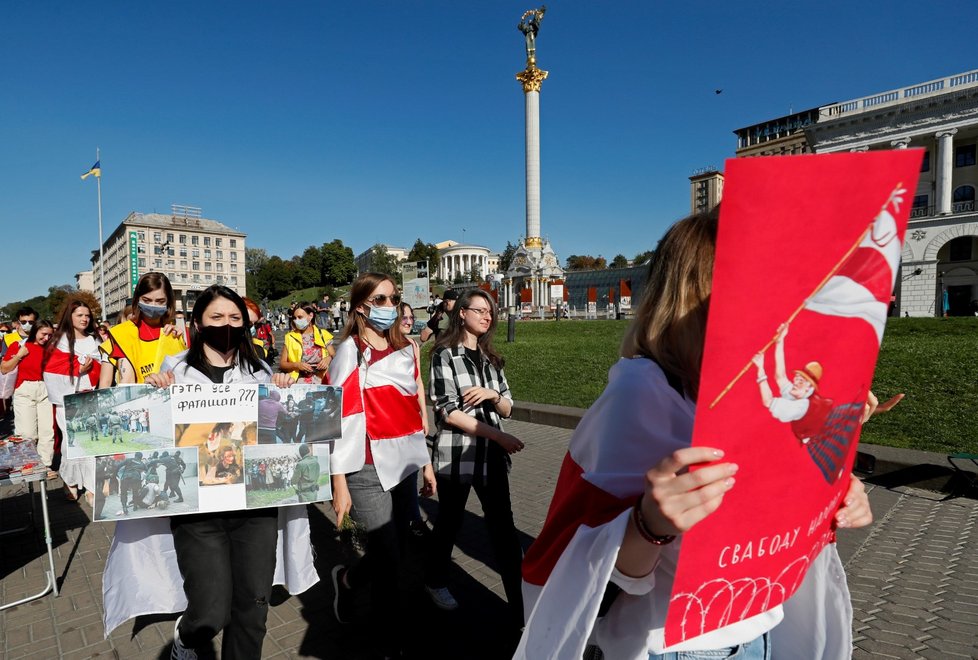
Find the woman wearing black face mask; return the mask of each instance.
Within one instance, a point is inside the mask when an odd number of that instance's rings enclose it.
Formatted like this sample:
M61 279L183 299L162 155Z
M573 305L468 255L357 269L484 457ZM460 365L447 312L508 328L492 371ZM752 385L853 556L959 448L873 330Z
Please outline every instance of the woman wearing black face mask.
M150 272L141 277L134 290L132 319L116 325L109 330L109 338L100 345L103 356L99 387L106 388L116 384L144 383L146 375L159 371L164 358L185 351L186 345L182 335L172 324L175 306L173 289L163 273Z
M187 605L175 628L172 658L196 658L194 648L208 645L218 632L224 629L221 658L260 658L276 564L276 548L279 531L288 527L287 536L302 545L309 534L305 508L288 507L188 515L173 517L169 523L179 572ZM183 383L216 384L273 383L280 387L290 387L291 379L285 374L274 374L258 355L247 328L247 309L241 297L226 287L216 285L204 290L194 306L191 322L191 348L183 354L165 359L161 372L147 375L144 382L160 387ZM128 591L152 595L153 586L133 583L133 575L157 576L172 573L172 565L132 571L132 567L148 555L131 549L133 537L149 544L149 519L118 523L116 533L128 541L113 544L105 575L106 582L126 581ZM307 541L302 549L289 548L287 561L297 562L299 572L311 567L311 548ZM293 569L285 568L285 575L293 575ZM120 605L105 603L108 610Z

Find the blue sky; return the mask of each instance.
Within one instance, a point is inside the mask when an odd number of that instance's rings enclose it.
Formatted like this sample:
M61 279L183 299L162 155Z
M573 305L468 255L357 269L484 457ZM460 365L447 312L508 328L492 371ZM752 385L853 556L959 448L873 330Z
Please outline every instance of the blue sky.
M377 241L409 247L418 236L427 241L464 240L499 250L524 232L523 94L513 75L524 66L523 36L515 28L529 1L237 2L4 3L0 10L0 42L3 157L0 161L0 219L5 229L0 304L37 295L90 267L89 254L97 245L96 181L79 179L102 149L104 231L110 233L130 211L167 212L173 203L202 207L204 215L248 233L247 244L286 258L337 237L358 253ZM721 165L736 147L734 129L788 113L977 68L973 21L961 20L965 2L866 2L831 0L803 5L779 2L578 2L551 0L537 41L539 65L550 72L541 96L542 229L562 259L571 254L632 255L652 247L671 222L689 211L689 175L700 166Z

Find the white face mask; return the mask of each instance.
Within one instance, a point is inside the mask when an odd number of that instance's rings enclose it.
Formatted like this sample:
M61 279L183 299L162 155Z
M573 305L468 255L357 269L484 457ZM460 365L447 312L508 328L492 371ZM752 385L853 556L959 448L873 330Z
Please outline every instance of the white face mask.
M307 328L309 324L309 319L294 319L294 323L297 330L301 331Z
M21 329L24 334L29 334L33 327L33 322L22 322L20 325Z

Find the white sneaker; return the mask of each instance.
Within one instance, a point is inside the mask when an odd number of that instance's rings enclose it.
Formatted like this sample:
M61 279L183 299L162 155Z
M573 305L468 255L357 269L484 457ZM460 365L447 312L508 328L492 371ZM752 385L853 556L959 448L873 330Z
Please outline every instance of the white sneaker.
M179 633L179 625L182 619L182 614L176 621L174 629L174 637L172 645L170 659L173 660L197 660L197 654L193 649L185 647L180 640Z
M433 588L425 586L425 590L435 605L442 610L451 611L456 610L459 606L459 604L447 588Z

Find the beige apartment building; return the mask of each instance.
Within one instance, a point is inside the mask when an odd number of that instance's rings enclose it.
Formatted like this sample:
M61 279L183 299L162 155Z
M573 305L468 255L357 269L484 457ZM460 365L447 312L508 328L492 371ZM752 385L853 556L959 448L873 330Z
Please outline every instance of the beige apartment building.
M129 304L138 278L148 272L161 272L167 276L173 286L178 309L190 309L201 291L212 284L222 284L246 296L245 257L245 234L216 221L201 217L200 208L175 206L170 214L131 212L103 243L105 266L105 317L113 320ZM96 296L101 296L102 274L99 250L92 253L93 289Z

